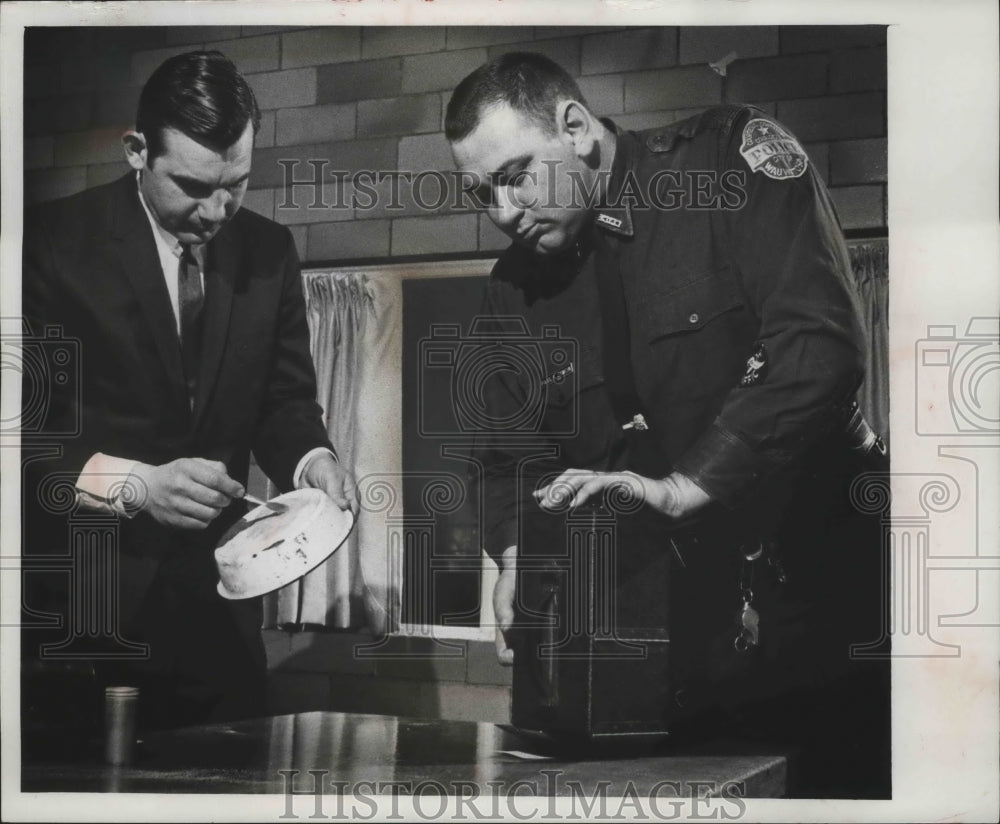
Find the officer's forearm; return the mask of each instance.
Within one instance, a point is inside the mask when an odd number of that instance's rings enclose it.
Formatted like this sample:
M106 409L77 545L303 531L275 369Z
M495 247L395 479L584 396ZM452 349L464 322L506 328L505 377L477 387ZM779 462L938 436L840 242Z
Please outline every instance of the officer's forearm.
M686 476L678 472L673 472L665 478L653 482L646 490L646 502L664 514L674 519L690 516L712 501L707 492Z

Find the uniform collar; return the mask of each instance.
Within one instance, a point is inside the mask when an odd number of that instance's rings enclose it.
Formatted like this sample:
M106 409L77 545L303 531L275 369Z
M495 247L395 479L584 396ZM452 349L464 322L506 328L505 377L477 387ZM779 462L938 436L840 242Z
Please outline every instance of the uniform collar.
M632 237L634 233L631 212L631 203L628 197L622 198L623 189L627 173L633 168L634 148L630 133L619 129L611 120L603 119L602 123L615 134L615 150L605 199L597 208L594 221L596 226L619 236Z

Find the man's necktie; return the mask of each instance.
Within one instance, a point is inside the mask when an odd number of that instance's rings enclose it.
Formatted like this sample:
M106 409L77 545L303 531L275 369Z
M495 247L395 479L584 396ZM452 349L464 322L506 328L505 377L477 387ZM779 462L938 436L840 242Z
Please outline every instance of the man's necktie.
M190 402L193 409L200 358L204 294L198 262L189 245L182 245L179 266L179 310L180 316L182 359Z

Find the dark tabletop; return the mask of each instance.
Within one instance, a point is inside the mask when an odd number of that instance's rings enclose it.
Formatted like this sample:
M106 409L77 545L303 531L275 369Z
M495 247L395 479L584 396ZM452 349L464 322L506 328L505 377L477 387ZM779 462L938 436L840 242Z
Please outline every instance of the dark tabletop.
M317 778L326 794L364 792L370 795L422 792L461 795L471 783L497 794L520 792L537 796L563 796L600 791L616 797L634 791L644 796L658 786L660 797L738 794L743 797L780 797L785 789L786 759L780 754L739 754L739 745L677 746L668 741L633 743L613 750L561 745L526 737L489 723L409 719L390 716L316 711L147 734L138 746L131 767L112 767L103 763L100 741L90 741L74 749L51 744L27 750L22 767L22 792L284 793L292 785L296 791L312 792Z

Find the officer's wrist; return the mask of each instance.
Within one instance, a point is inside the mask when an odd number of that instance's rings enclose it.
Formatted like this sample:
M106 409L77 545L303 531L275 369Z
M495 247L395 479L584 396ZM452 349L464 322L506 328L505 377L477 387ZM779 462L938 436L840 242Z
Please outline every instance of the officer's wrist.
M670 517L676 519L690 516L710 503L712 497L688 477L678 472L673 472L660 482L664 487L663 502L660 510Z

